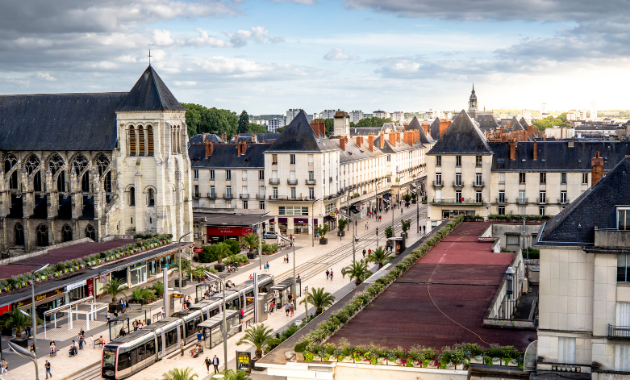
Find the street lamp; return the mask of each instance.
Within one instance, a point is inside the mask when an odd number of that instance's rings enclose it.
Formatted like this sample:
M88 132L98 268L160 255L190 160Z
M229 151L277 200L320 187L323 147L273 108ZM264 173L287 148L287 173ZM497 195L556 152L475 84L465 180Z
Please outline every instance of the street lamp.
M282 236L280 236L280 238L287 242L289 242L293 248L293 284L292 295L296 295L296 265L295 250L295 246L291 240L286 238Z
M355 245L356 241L356 234L355 230L356 226L354 222L351 220L349 215L343 215L345 214L340 213L340 215L342 215L346 217L352 225L353 227L352 245L353 249L353 264L355 263L356 259L355 260L356 253L356 249ZM349 207L348 209L348 214L350 213Z
M314 247L315 230L314 217L315 212L314 209L314 203L315 203L321 200L322 199L321 197L318 199L313 201L311 210L312 212L312 234L312 247Z
M36 316L35 299L34 292L35 274L43 270L49 266L49 264L46 264L32 271L33 277L31 281L32 295L31 305L32 333L33 333L34 361L36 369L36 376L35 380L39 380L37 361L36 345L37 343L37 327Z
M222 283L222 292L223 326L223 332L224 354L224 360L225 370L229 369L228 368L227 345L227 332L226 311L225 290L226 288L225 279L224 279L209 272L204 270L204 274L209 277L217 280Z
M178 241L178 248L179 264L178 262L179 268L178 272L179 276L179 292L181 295L182 291L182 276L181 257L181 240L191 234L191 232L188 232L180 237Z
M259 246L258 250L259 260L259 268L262 272L262 240L263 236L262 227L262 220L261 220L259 228ZM269 214L271 212L266 212L260 216L261 219L265 216Z

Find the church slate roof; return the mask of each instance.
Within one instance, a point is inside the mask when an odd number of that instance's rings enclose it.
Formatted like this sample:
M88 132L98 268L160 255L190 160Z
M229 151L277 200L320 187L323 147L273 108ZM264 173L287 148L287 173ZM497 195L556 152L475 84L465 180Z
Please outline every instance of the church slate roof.
M583 193L556 216L542 226L537 244L544 245L592 245L594 241L594 228L616 228L616 205L627 205L630 198L630 186L627 185L630 180L630 157L624 157L609 173L593 186Z
M493 152L489 146L486 138L476 125L473 122L466 111L462 110L451 125L445 131L442 136L428 153L433 155L442 154L492 154Z
M115 111L184 111L186 110L177 100L152 67L153 66L149 66L142 75L133 87L125 100Z
M282 133L271 145L267 152L319 152L340 150L339 145L334 143L324 135L316 134L311 127L309 120L305 112L302 109L299 113L291 122Z
M117 138L116 119L115 110L128 94L123 93L88 93L66 94L12 95L6 95L0 96L0 150L114 150Z
M247 144L245 154L238 156L238 148L236 144L217 144L213 145L213 151L211 155L205 158L205 144L190 145L188 151L192 167L196 168L200 167L207 168L264 168L264 152L269 148L271 144Z
M430 134L433 140L436 141L440 138L439 132L440 126L440 122L439 118L436 118L430 126L429 129Z

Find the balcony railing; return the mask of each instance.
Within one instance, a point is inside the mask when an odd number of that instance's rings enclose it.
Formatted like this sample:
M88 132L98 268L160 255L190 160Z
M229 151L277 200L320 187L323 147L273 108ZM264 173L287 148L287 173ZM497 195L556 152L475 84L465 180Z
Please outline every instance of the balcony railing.
M296 201L312 201L316 199L307 196L301 195L297 195L293 197L289 195L270 195L268 200L275 200Z
M208 193L207 197L210 199L215 199L217 198L217 194L215 192L212 192Z
M481 181L483 182L475 182L477 181L473 182L473 187L476 188L484 188L485 186L485 182Z
M316 180L314 179L310 180L312 179L306 179L305 181L306 185L314 185L316 184Z
M630 326L615 326L609 325L608 328L608 339L626 340L630 340Z
M224 193L223 196L224 199L233 199L233 194L231 193Z
M198 193L193 193L192 197L194 198L192 199L198 199L200 198L200 194Z
M292 185L296 185L298 184L298 180L296 179L287 179L287 184Z
M543 205L547 204L547 198L545 197L539 197L538 199L537 197L537 202L539 205Z
M520 205L524 205L528 204L528 199L526 198L518 198L516 203Z
M463 188L464 186L463 182L459 182L455 181L453 183L453 187L458 188Z
M269 184L276 185L280 184L280 179L278 178L270 178L269 180Z
M478 201L477 199L473 198L442 198L438 199L434 198L431 202L433 204L451 204L456 205L454 204L475 205L482 205L483 203L483 199L482 199Z
M440 181L441 182L433 181L433 187L443 187L444 185L444 183Z
M256 199L260 200L264 200L265 198L265 194L257 194L256 197Z
M239 197L241 199L249 199L249 194L240 194Z

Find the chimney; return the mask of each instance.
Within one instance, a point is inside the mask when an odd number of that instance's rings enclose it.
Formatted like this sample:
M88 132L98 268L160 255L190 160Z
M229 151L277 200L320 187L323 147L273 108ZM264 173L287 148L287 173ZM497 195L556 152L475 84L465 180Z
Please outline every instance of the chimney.
M202 136L202 143L205 142L206 138L206 135L207 137L208 133L203 133Z
M355 142L356 140L356 145L360 148L361 148L363 140L363 136L357 136Z
M591 186L593 186L603 177L604 159L600 157L600 153L598 150L595 157L591 159L592 173Z
M247 148L247 144L244 140L242 143L241 150L240 154L243 155L244 155Z
M205 158L207 158L212 155L213 151L213 143L211 142L206 142L205 145Z
M320 123L320 135L321 137L325 137L326 136L325 129L325 123Z
M533 160L537 160L537 141L534 141L533 146Z
M341 136L339 142L341 149L345 151L346 149L346 141L344 136Z
M369 149L372 153L374 150L374 135L373 133L369 133L368 138Z
M528 127L527 125L527 132L529 136L530 139L533 139L534 133L534 129L533 125L529 125Z
M429 128L429 124L423 123L421 126L421 127L426 135L427 134L430 132L428 132Z
M510 160L515 160L516 158L516 141L512 140L509 142L510 146Z
M256 134L254 133L252 133L252 143L257 143L256 136Z
M396 132L395 135L397 143L398 142L400 142L401 138L401 134L400 132Z
M384 133L382 130L380 133L380 148L382 149L384 147L384 143L385 139Z
M440 121L439 130L439 137L442 137L443 134L446 130L451 124L451 121L449 120L447 121Z
M325 124L321 122L312 122L311 125L312 130L314 131L318 138L319 138L322 131L325 131Z
M390 143L394 146L396 146L396 137L394 133L392 132L389 133L389 137Z

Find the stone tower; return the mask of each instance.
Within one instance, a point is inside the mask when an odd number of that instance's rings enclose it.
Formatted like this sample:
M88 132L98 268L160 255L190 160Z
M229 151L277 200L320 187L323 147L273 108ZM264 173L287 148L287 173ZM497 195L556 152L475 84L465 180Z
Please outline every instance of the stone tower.
M469 116L473 119L477 117L478 108L478 104L477 99L474 88L474 84L473 83L472 91L469 99L468 106L468 112Z
M338 110L334 116L334 136L348 136L350 133L350 117L348 113L343 111Z

